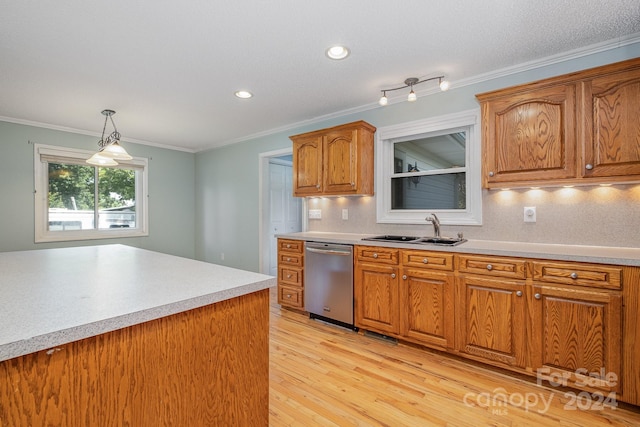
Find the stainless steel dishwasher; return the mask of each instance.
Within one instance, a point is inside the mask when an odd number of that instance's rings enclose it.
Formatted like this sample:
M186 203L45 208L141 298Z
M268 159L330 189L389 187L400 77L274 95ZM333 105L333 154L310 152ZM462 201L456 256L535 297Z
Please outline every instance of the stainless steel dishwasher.
M349 245L323 243L315 242L306 242L305 249L304 286L305 290L304 297L305 307L311 318L316 318L354 329L353 284L353 246Z

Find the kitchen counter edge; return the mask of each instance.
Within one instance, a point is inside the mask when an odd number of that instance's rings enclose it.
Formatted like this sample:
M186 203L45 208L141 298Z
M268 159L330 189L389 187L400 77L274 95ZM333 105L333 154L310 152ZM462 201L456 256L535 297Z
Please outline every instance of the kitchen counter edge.
M67 248L0 253L0 255L37 253L48 251L84 251L94 248L102 252L113 248L128 256L132 253L141 254L151 262L169 263L171 267L198 269L199 273L191 276L188 280L196 280L209 281L191 293L178 291L154 306L143 305L110 315L90 319L85 322L75 322L56 329L55 324L47 325L47 330L31 330L18 339L0 339L0 362L39 351L53 348L75 341L106 333L213 304L277 286L275 277L208 263L121 245L105 245L101 247ZM19 324L29 324L29 319L18 319ZM3 280L8 282L9 278L5 276ZM224 277L216 279L218 275Z
M372 234L334 233L330 232L300 232L276 235L277 238L343 244L387 247L407 249L488 255L545 259L550 260L582 262L640 267L640 248L612 247L598 246L553 244L479 240L470 239L462 244L452 247L437 245L389 242L365 241L361 239L376 236Z

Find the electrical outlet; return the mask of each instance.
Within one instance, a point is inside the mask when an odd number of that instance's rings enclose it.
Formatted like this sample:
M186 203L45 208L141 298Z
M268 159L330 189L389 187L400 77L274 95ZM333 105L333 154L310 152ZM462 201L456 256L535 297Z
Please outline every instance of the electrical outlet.
M223 260L225 259L225 254L223 253L220 254L220 259Z
M524 207L524 222L527 223L535 223L536 221L536 207Z
M342 209L342 219L344 220L348 220L349 216L348 209Z
M308 212L308 218L311 219L321 219L321 210L319 209L310 209Z

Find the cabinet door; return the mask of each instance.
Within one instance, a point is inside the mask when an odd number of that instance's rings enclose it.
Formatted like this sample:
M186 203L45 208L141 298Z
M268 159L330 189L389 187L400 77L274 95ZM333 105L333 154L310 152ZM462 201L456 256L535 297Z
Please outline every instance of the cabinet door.
M574 84L567 84L513 94L483 102L482 106L484 157L483 184L490 188L509 182L518 183L533 181L572 178L576 176L576 123L575 119L576 97Z
M607 75L583 83L584 110L583 127L583 145L582 177L613 177L617 176L623 178L633 174L637 180L640 170L640 69Z
M324 167L325 165L323 186L325 194L339 193L343 194L357 192L358 177L357 138L358 133L356 129L346 129L342 130L335 130L329 133L324 138L323 145Z
M398 284L398 267L381 264L365 263L358 263L356 267L354 284L355 326L386 334L399 334L399 305Z
M459 277L458 301L456 319L459 323L456 346L459 351L481 358L489 360L494 364L498 362L508 366L521 367L526 367L526 344L525 319L526 311L525 286L524 282L468 275Z
M322 136L303 136L293 139L293 195L299 197L321 194L322 190Z
M404 268L400 284L400 304L402 308L400 316L401 335L412 340L428 346L445 350L453 347L454 339L454 313L453 309L454 291L454 279L453 274L434 271L426 269Z
M538 285L534 285L532 338L532 361L534 369L538 367L538 375L542 378L550 379L557 383L566 378L568 384L581 388L611 391L619 391L621 379L621 333L622 329L621 310L621 295L615 292Z

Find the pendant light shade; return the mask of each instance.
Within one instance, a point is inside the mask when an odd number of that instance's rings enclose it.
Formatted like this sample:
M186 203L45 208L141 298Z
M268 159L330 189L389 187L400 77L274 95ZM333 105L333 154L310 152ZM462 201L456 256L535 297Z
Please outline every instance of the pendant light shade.
M119 164L113 159L108 157L107 157L102 154L102 152L98 152L91 156L88 160L87 158L86 163L97 166L115 166Z
M117 160L124 161L133 159L119 143L121 137L116 127L112 117L115 113L115 111L106 109L101 112L105 117L105 120L101 138L98 142L99 151L87 160L86 163L98 166L114 166L118 165ZM110 118L114 131L105 138L105 132L108 118L109 120Z

